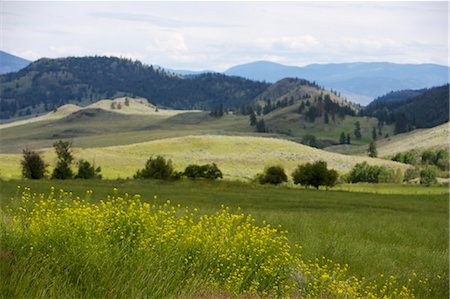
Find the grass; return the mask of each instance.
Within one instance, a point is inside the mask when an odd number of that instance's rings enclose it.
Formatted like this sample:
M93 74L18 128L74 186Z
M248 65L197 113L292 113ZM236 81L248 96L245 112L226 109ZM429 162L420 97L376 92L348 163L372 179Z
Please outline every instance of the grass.
M52 185L82 195L86 189L94 189L93 197L94 201L113 193L112 189L116 187L123 192L140 193L145 198L152 198L156 194L161 202L170 199L173 203L199 208L200 212L208 214L216 212L223 203L235 210L240 206L244 212L252 214L260 225L264 219L274 225L280 225L289 231L289 241L303 245L302 253L305 259L324 256L342 264L349 263L351 274L373 278L382 273L396 277L404 283L413 272L429 280L428 286L415 286L422 298L448 298L448 227L449 223L448 194L424 194L425 187L405 188L394 188L398 194L379 194L341 191L309 190L282 187L262 186L236 182L226 182L188 181L168 182L150 181L14 181L2 182L1 191L1 206L14 205L9 199L16 193L16 185L30 186L35 193L48 192ZM385 185L379 189L392 190L393 186ZM432 294L427 294L428 287L432 288ZM441 275L444 279L438 279L436 275Z
M176 138L170 138L128 145L114 147L75 149L74 155L78 159L85 159L102 167L102 173L105 178L111 179L131 177L135 174L137 170L143 168L149 156L162 154L167 158L173 159L174 167L179 171L183 171L186 166L193 163L204 164L213 162L217 164L227 179L234 179L247 180L251 179L258 173L263 171L264 167L276 164L282 165L290 175L298 164L319 160L327 161L329 167L333 168L342 173L347 172L357 163L366 161L370 164L384 165L395 168L406 169L406 165L385 160L362 157L341 155L309 147L289 141L272 138L267 138L232 136L204 135L206 136L191 136ZM17 154L0 154L0 167L2 171L0 176L6 179L20 178L20 162L21 156ZM45 159L51 166L55 165L56 159L53 148L44 154Z

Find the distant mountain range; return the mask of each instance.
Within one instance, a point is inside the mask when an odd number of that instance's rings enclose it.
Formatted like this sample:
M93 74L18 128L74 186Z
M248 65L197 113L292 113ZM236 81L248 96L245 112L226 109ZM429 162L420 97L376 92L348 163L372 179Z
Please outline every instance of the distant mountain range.
M30 64L32 62L27 60L13 55L0 50L0 74L3 74L11 72L16 72Z
M237 76L260 81L274 82L286 77L294 77L303 78L317 83L329 89L333 89L341 93L341 95L351 100L364 105L368 104L371 100L392 91L408 89L416 89L427 88L442 85L449 83L449 67L435 64L398 64L383 62L372 62L368 63L364 62L329 64L313 64L302 67L284 65L267 61L258 61L232 67L224 72L226 75Z

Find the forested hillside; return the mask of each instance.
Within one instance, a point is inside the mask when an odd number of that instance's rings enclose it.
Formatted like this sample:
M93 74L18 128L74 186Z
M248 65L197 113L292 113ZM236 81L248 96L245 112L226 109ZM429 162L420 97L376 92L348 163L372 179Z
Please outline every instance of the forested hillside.
M0 91L2 95L0 105L0 118L7 118L52 110L56 107L69 103L74 103L85 105L103 98L110 98L123 95L143 97L149 99L155 105L181 109L210 109L222 104L226 107L237 107L252 100L266 88L269 84L213 73L204 74L190 78L183 78L169 74L160 69L145 65L138 61L109 57L71 57L58 59L41 59L16 73L11 73L0 76Z
M449 121L449 84L443 86L431 88L425 91L414 91L420 94L406 99L402 98L395 100L376 100L363 110L363 115L377 117L379 120L388 124L395 124L395 133L401 133L410 131L416 128L430 128L444 123Z

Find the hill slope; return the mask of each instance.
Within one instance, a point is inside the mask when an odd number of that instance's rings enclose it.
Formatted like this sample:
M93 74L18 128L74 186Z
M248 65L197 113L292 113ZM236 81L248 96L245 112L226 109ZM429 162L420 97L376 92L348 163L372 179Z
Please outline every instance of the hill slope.
M78 104L83 106L101 99L127 95L147 98L152 103L159 106L181 109L210 109L222 104L226 107L237 107L252 100L269 85L237 77L231 77L220 74L204 74L184 79L178 76L174 76L159 69L144 65L140 62L110 57L70 57L58 59L41 59L16 73L11 73L0 76L0 92L2 96L0 104L0 118L7 118L17 116L34 114L39 112L48 111L68 103Z
M449 84L443 86L431 88L425 91L421 92L417 96L401 100L391 101L382 101L378 100L373 102L363 111L364 115L376 117L381 121L388 123L394 123L396 133L406 132L415 128L430 128L445 123L449 121Z
M327 88L331 88L337 90L344 96L360 104L368 104L370 100L394 90L426 88L446 84L449 82L448 76L449 68L445 66L430 64L398 64L382 62L364 63L364 62L329 64L313 64L302 67L282 65L277 63L265 61L259 61L235 66L225 71L225 74L230 75L239 76L250 79L270 82L274 82L286 77L295 77L302 78L319 83Z
M234 136L188 136L186 137L170 138L122 146L98 148L75 149L75 155L77 159L82 158L93 162L101 167L106 178L128 177L133 175L136 171L144 166L146 161L150 156L159 154L173 160L175 169L182 171L188 165L194 163L209 163L216 162L226 178L241 179L252 179L257 173L262 172L265 166L276 164L284 166L289 175L299 163L320 160L326 160L329 166L341 172L348 172L354 164L366 161L371 164L384 165L402 169L406 169L406 165L390 161L372 158L347 156L323 151L289 141L271 138L246 137ZM21 154L0 154L0 162L1 176L10 178L20 176L20 164ZM44 153L45 160L54 165L55 155L53 150L49 150Z
M30 64L32 62L27 60L0 50L0 75L3 74L12 72L16 72Z

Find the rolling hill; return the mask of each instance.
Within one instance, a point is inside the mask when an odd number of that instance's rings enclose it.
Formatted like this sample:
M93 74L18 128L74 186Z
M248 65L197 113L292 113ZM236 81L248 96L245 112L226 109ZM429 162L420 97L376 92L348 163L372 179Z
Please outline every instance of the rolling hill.
M16 72L30 64L32 62L27 60L0 50L0 75L12 72Z
M224 72L226 75L239 76L250 79L271 82L275 82L286 77L294 77L303 78L317 83L324 86L328 89L333 89L339 91L344 97L361 104L366 105L373 99L389 92L398 90L427 88L449 83L448 73L450 69L445 66L430 64L398 64L383 62L362 62L327 64L313 64L302 67L284 65L267 61L258 61L232 67Z
M370 164L384 165L405 170L407 165L386 160L365 157L349 156L328 152L281 139L241 136L228 136L206 135L169 138L121 146L86 148L82 149L76 148L74 152L77 159L85 159L101 166L105 177L110 179L131 177L136 171L144 166L146 161L150 156L160 154L173 160L175 169L181 171L188 165L194 163L217 163L227 179L238 179L245 180L252 179L257 173L262 172L265 166L276 164L282 165L290 174L298 164L311 161L324 160L332 167L343 173L348 172L354 164L366 161ZM20 177L20 154L0 154L0 176L4 178L15 178ZM50 165L54 165L56 158L53 149L42 150L44 158Z
M68 103L84 106L105 98L112 98L120 96L132 96L148 98L154 105L171 108L182 109L211 109L220 105L227 107L237 107L250 101L267 88L268 84L240 78L210 73L188 78L183 78L167 73L159 68L144 65L140 62L112 57L69 57L57 59L40 59L16 73L10 73L0 76L0 92L2 96L0 103L0 118L8 118L46 112Z

